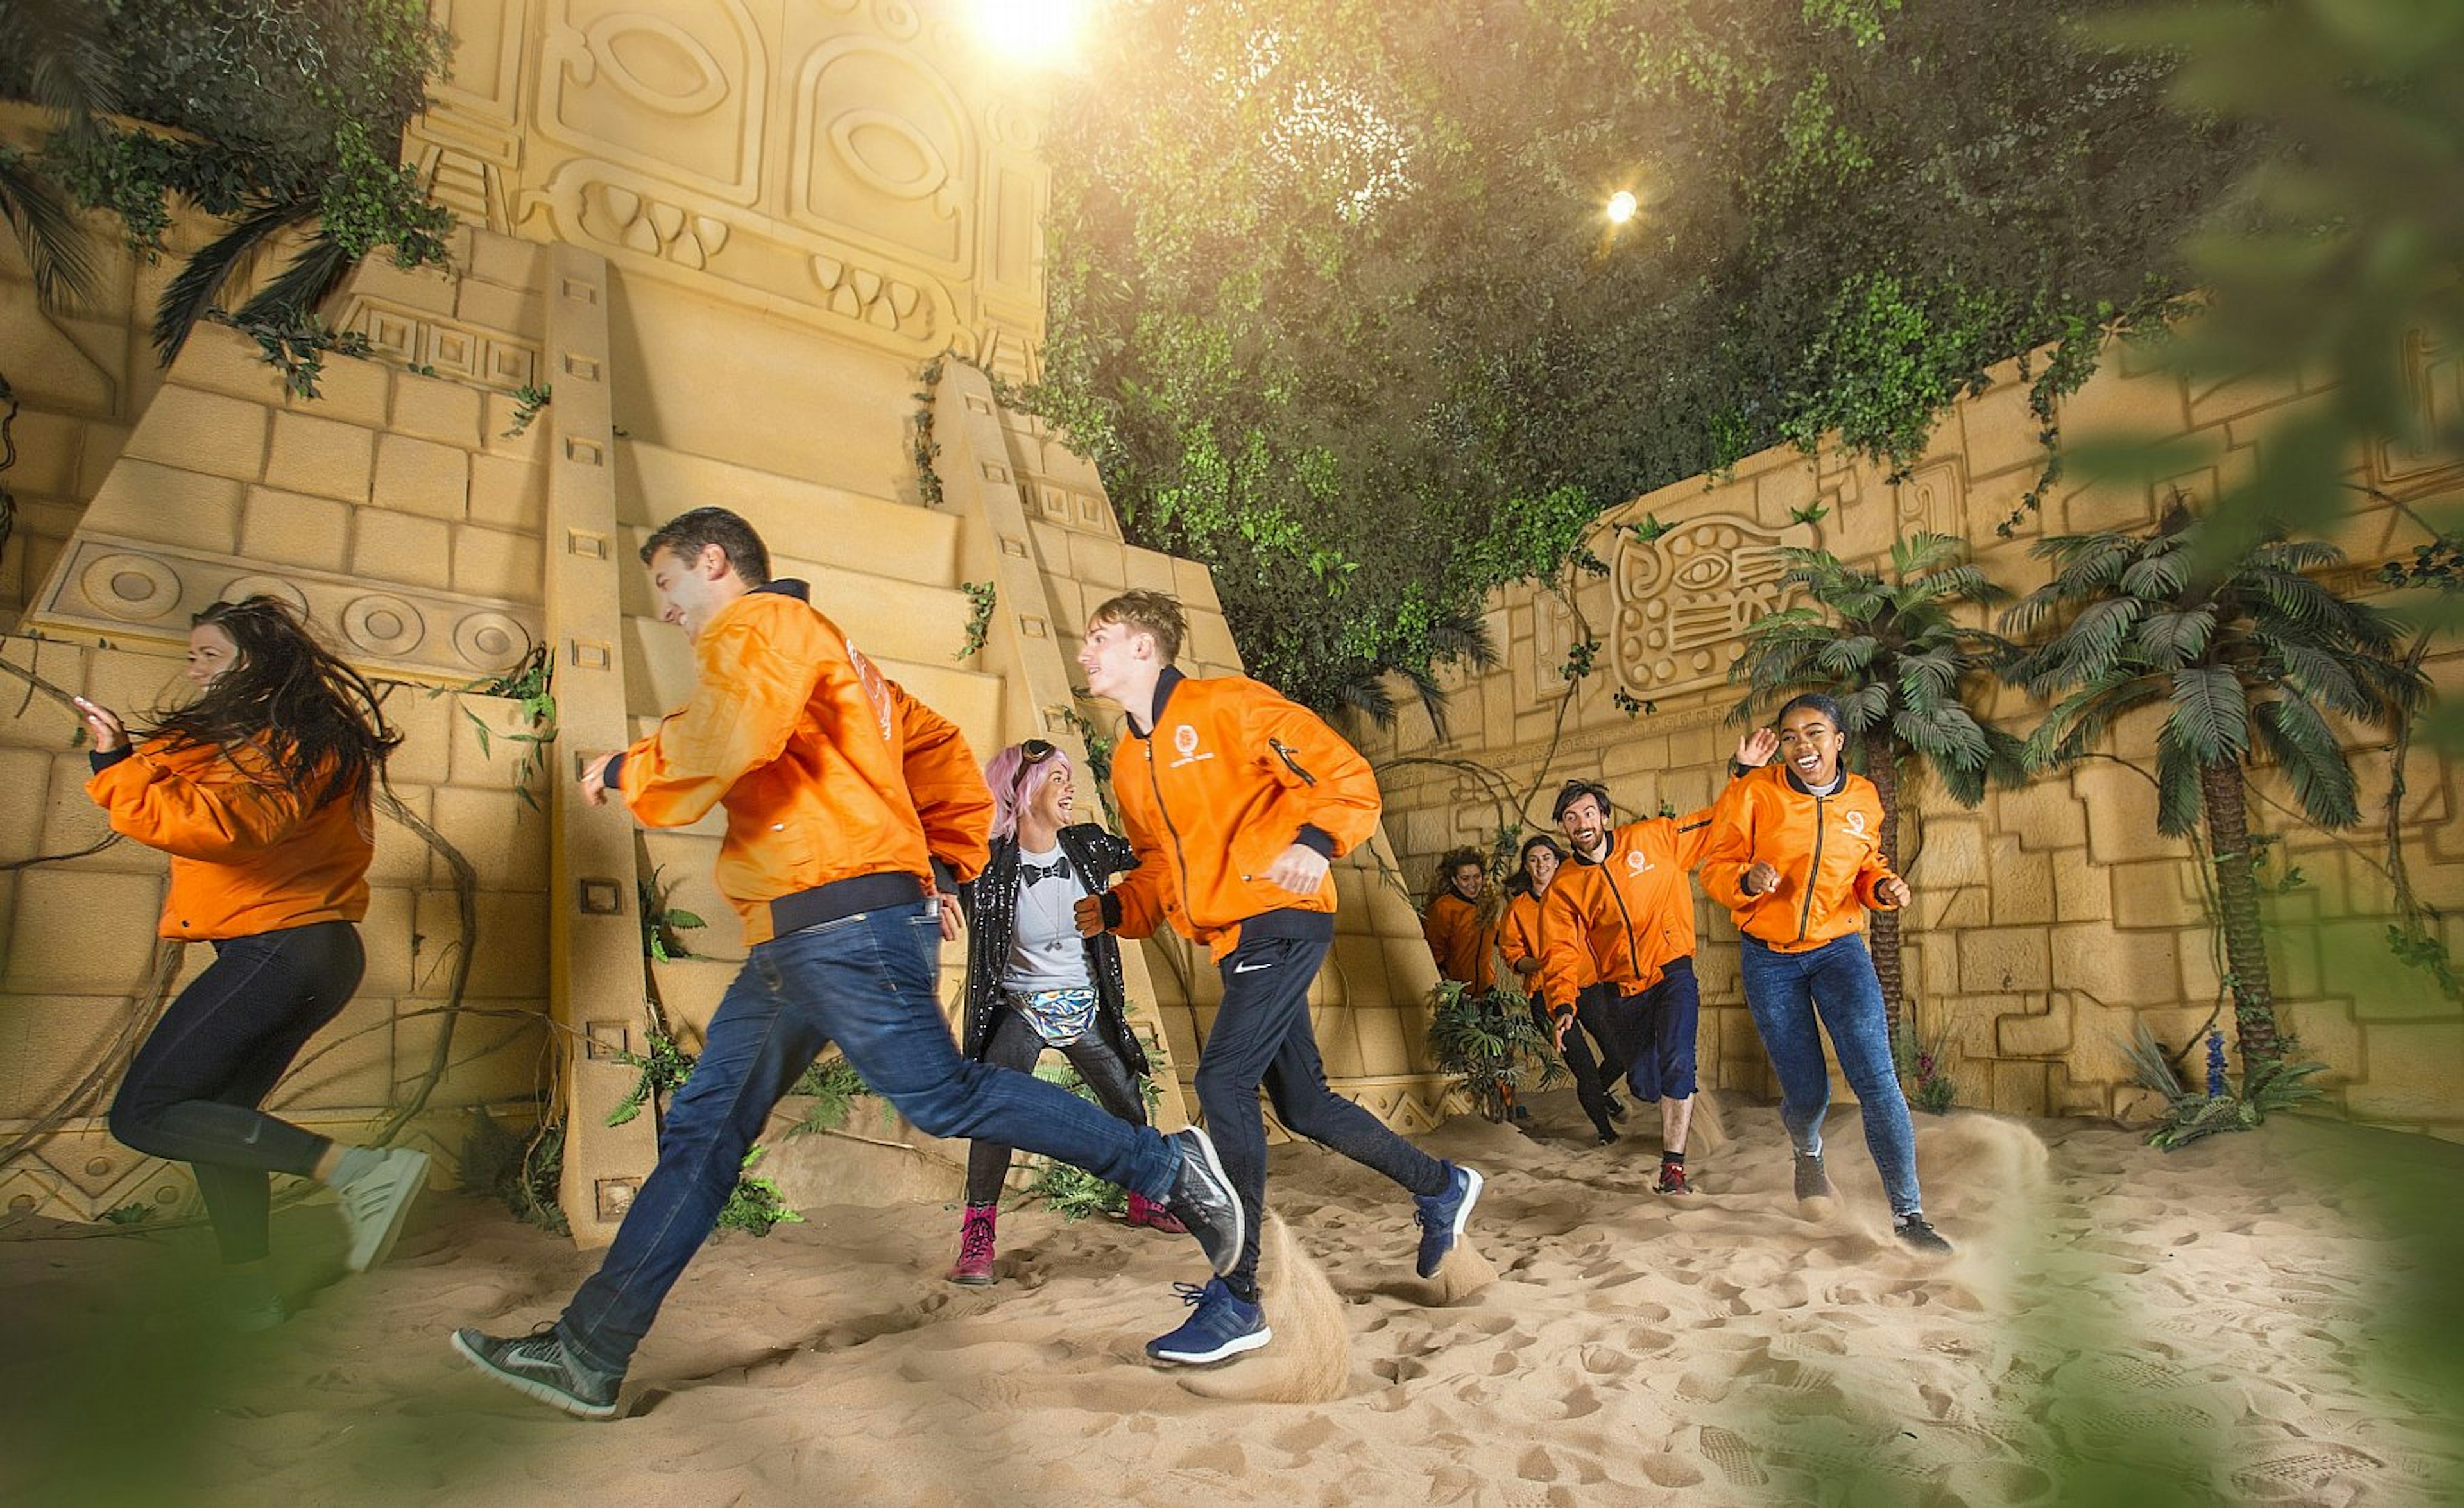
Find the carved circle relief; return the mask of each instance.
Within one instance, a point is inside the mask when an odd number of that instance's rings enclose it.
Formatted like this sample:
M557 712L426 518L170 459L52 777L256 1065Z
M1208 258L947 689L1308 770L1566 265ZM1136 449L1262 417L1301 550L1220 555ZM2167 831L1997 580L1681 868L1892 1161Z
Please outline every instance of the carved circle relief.
M262 595L281 601L302 618L309 616L310 610L306 595L293 583L270 575L253 574L235 578L223 588L215 600L227 603L238 603L250 597Z
M517 663L530 650L531 636L518 622L504 613L482 610L464 617L454 627L451 639L456 652L472 668L482 671L499 671Z
M920 199L930 195L949 181L951 170L939 148L909 121L883 109L855 109L837 116L827 127L827 139L844 166L867 185L892 198Z
M600 62L606 81L634 101L665 115L689 116L708 113L728 96L730 83L719 61L698 39L664 17L639 12L604 17L585 30L585 41L592 56Z
M418 610L409 603L393 595L378 593L362 596L349 603L341 612L341 624L343 634L354 646L375 654L395 657L408 655L424 638L427 625Z
M88 565L79 581L87 598L99 611L128 622L152 622L170 614L180 604L183 588L178 575L167 564L148 556L123 552L99 556Z
M921 31L921 18L915 7L905 0L879 0L874 9L874 19L884 33L900 41L912 40Z

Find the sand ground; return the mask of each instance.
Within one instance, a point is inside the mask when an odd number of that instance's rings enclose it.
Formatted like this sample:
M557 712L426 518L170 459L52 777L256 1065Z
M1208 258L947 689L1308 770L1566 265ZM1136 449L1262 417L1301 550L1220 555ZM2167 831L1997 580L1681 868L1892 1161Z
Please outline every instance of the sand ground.
M2464 1501L2457 1368L2439 1369L2453 1300L2408 1298L2408 1282L2452 1291L2464 1253L2399 1236L2464 1209L2464 1147L2296 1118L2165 1155L2107 1123L1919 1117L1927 1210L1961 1252L1925 1261L1891 1243L1854 1111L1833 1119L1837 1207L1798 1207L1775 1110L1730 1097L1705 1108L1688 1200L1654 1196L1652 1134L1595 1149L1566 1094L1539 1097L1535 1135L1459 1120L1428 1144L1488 1174L1467 1253L1432 1285L1412 1277L1410 1201L1365 1170L1311 1146L1274 1153L1267 1351L1202 1374L1151 1369L1138 1347L1182 1315L1170 1284L1204 1275L1187 1241L1099 1220L1066 1224L1033 1207L1003 1215L1001 1283L981 1291L945 1284L957 1215L935 1205L823 1209L763 1239L730 1235L704 1250L635 1363L622 1421L584 1425L484 1383L446 1349L456 1323L514 1332L551 1316L595 1260L473 1198L432 1194L387 1267L319 1291L287 1326L224 1341L195 1323L187 1282L204 1251L198 1233L109 1232L20 1220L0 1229L0 1500L25 1503L533 1504L1313 1505L2274 1503L2407 1504ZM277 1218L287 1273L304 1283L340 1245L331 1211L308 1205Z

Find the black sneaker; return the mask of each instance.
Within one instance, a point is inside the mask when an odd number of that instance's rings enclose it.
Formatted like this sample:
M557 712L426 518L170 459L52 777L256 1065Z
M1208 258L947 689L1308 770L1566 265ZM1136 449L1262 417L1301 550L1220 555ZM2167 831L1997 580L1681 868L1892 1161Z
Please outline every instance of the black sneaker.
M1612 1128L1599 1128L1597 1135L1597 1144L1603 1147L1617 1144L1621 1139L1619 1133Z
M523 1338L494 1338L473 1328L458 1329L452 1336L452 1347L487 1376L527 1396L584 1419L605 1419L615 1416L622 1375L604 1374L579 1361L563 1343L551 1321Z
M1605 1098L1605 1111L1611 1120L1621 1122L1627 1119L1629 1112L1629 1107L1625 1100L1614 1094L1607 1094Z
M1894 1233L1901 1242L1915 1251L1932 1254L1947 1254L1953 1250L1952 1246L1931 1227L1920 1212L1912 1211L1899 1220L1894 1227Z
M1246 1232L1243 1207L1205 1131L1194 1126L1168 1136L1179 1159L1179 1169L1164 1207L1199 1240L1216 1275L1231 1272L1240 1260Z
M1819 1198L1837 1199L1837 1191L1825 1169L1822 1155L1818 1152L1810 1154L1800 1153L1794 1157L1794 1194L1800 1201Z
M1484 1186L1484 1178L1477 1170L1446 1163L1448 1185L1442 1192L1429 1196L1415 1196L1418 1209L1414 1217L1421 1229L1416 1268L1419 1277L1432 1277L1462 1235Z

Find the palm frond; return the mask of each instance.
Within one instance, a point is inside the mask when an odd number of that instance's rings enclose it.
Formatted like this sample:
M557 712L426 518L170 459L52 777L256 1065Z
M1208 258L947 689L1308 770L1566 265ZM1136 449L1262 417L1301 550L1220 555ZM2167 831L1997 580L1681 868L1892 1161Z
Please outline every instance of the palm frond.
M31 159L11 145L0 144L0 217L6 218L26 258L38 300L46 307L59 308L90 299L94 296L96 275L84 230L70 204L53 183L36 170Z
M2248 702L2238 678L2227 670L2196 666L2178 668L2170 673L2172 712L2167 718L2166 732L2191 757L2203 765L2240 760L2250 745Z
M2054 655L2048 671L2078 684L2100 679L2120 669L2135 625L2148 611L2148 604L2132 597L2109 597L2088 603L2053 645Z
M297 322L315 314L318 307L348 274L355 260L344 247L322 229L291 260L284 270L254 294L239 311L241 319L276 318Z
M2360 821L2356 780L2348 761L2333 732L2314 707L2296 698L2261 699L2252 710L2258 743L2284 774L2306 817L2324 828L2347 828Z
M2122 572L2118 583L2122 589L2134 596L2156 600L2169 600L2185 588L2188 579L2187 567L2179 550L2145 555L2129 564Z
M2199 778L2199 762L2170 737L2159 736L2156 779L2158 802L2157 825L2160 832L2169 836L2184 836L2197 830L2204 807Z
M1850 677L1871 666L1878 642L1872 634L1838 635L1815 654L1815 665L1823 673L1841 678Z
M2256 632L2251 640L2280 672L2285 684L2301 695L2322 701L2331 709L2345 716L2384 721L2385 712L2374 697L2365 691L2343 656L2317 648L2310 643Z
M174 361L187 337L214 305L223 289L252 258L286 229L312 216L318 209L317 199L269 201L257 205L230 224L223 233L190 255L186 265L165 288L159 302L151 335L162 366L167 366Z
M2138 654L2159 668L2174 669L2196 660L2208 648L2216 626L2213 610L2205 607L2152 612L2140 623L2133 639Z

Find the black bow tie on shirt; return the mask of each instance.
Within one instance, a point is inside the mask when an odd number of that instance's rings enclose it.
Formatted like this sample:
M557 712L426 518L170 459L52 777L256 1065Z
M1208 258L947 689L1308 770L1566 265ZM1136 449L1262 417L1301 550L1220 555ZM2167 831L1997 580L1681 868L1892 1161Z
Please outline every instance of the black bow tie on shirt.
M1022 861L1021 870L1021 883L1030 886L1044 878L1067 878L1071 873L1068 859L1065 856L1050 865L1043 866Z

